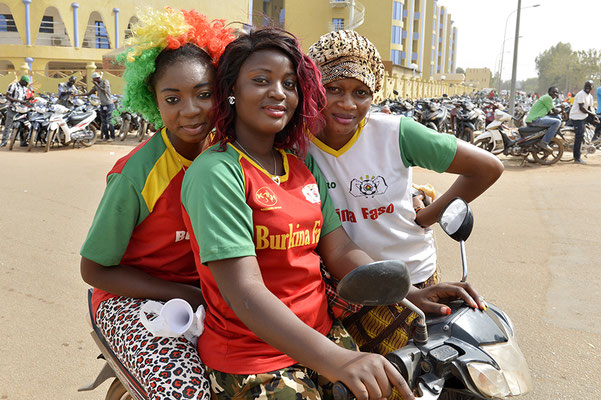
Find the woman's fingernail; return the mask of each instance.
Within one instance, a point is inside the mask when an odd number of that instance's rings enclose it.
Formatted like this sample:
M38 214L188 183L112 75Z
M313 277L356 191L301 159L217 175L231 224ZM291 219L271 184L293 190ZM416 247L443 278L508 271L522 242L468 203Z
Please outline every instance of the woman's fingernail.
M451 313L451 309L448 307L443 307L443 310L446 315L450 315Z

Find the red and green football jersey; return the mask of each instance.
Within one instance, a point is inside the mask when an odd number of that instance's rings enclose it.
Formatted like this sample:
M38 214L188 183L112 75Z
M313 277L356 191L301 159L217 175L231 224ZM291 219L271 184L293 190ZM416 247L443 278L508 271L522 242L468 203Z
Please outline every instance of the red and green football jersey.
M80 251L82 256L105 266L124 265L135 267L149 274L165 280L194 284L199 279L190 245L189 236L183 220L180 197L185 168L192 163L176 153L164 129L117 161L107 176L107 185L87 237ZM92 297L94 314L102 301L116 296L96 288Z
M200 336L198 349L202 360L213 369L231 374L245 374L267 372L293 365L297 362L261 340L241 322L225 302L209 269L205 265L211 261L248 256L256 256L266 287L309 326L325 335L331 327L332 321L328 314L324 283L320 273L320 262L315 250L320 237L339 227L340 222L329 200L325 183L316 166L311 170L294 155L280 150L284 163L285 175L280 177L280 184L275 183L267 172L229 144L225 151L216 151L216 147L207 150L192 164L185 177L182 188L182 200L185 218L191 233L191 243L199 270L202 290L208 305L204 334Z

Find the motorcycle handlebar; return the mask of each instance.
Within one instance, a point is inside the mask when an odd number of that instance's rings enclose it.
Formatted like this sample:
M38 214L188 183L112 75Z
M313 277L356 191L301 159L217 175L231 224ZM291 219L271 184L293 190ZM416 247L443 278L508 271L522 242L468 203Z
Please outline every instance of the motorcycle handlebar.
M355 398L351 391L347 388L345 384L339 381L335 382L337 383L334 383L332 391L333 391L333 396L334 400L355 400Z

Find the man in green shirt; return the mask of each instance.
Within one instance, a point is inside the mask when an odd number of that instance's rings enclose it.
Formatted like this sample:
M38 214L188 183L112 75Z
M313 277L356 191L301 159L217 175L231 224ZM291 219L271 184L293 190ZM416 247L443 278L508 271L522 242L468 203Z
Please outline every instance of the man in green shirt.
M560 108L554 106L553 99L557 98L559 94L558 89L553 86L548 89L548 93L540 97L534 104L530 110L526 119L526 123L530 126L535 126L548 128L547 131L540 142L538 142L539 147L547 151L552 152L552 148L548 145L556 134L561 124L561 119L558 115L561 110Z

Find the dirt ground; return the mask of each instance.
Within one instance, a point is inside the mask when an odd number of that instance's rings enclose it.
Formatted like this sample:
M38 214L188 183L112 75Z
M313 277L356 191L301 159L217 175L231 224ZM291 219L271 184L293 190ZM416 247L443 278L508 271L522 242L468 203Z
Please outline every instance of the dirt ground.
M502 307L514 321L522 348L530 365L535 387L532 393L523 397L528 400L601 399L601 317L599 295L601 291L601 223L601 156L591 155L584 166L562 162L549 168L530 164L521 167L516 160L503 160L506 168L500 180L484 195L472 203L475 220L474 230L467 243L469 279L489 301ZM0 203L3 210L0 220L0 399L104 399L108 382L92 393L77 393L77 388L91 381L103 363L95 358L99 353L89 334L86 300L87 286L79 276L79 250L103 190L105 174L118 158L128 152L135 143L98 144L88 149L52 149L48 154L38 150L30 153L18 148L13 151L0 150ZM461 275L459 246L439 230L436 237L444 280L458 280ZM453 177L416 169L413 179L418 183L432 183L440 192L451 184Z

